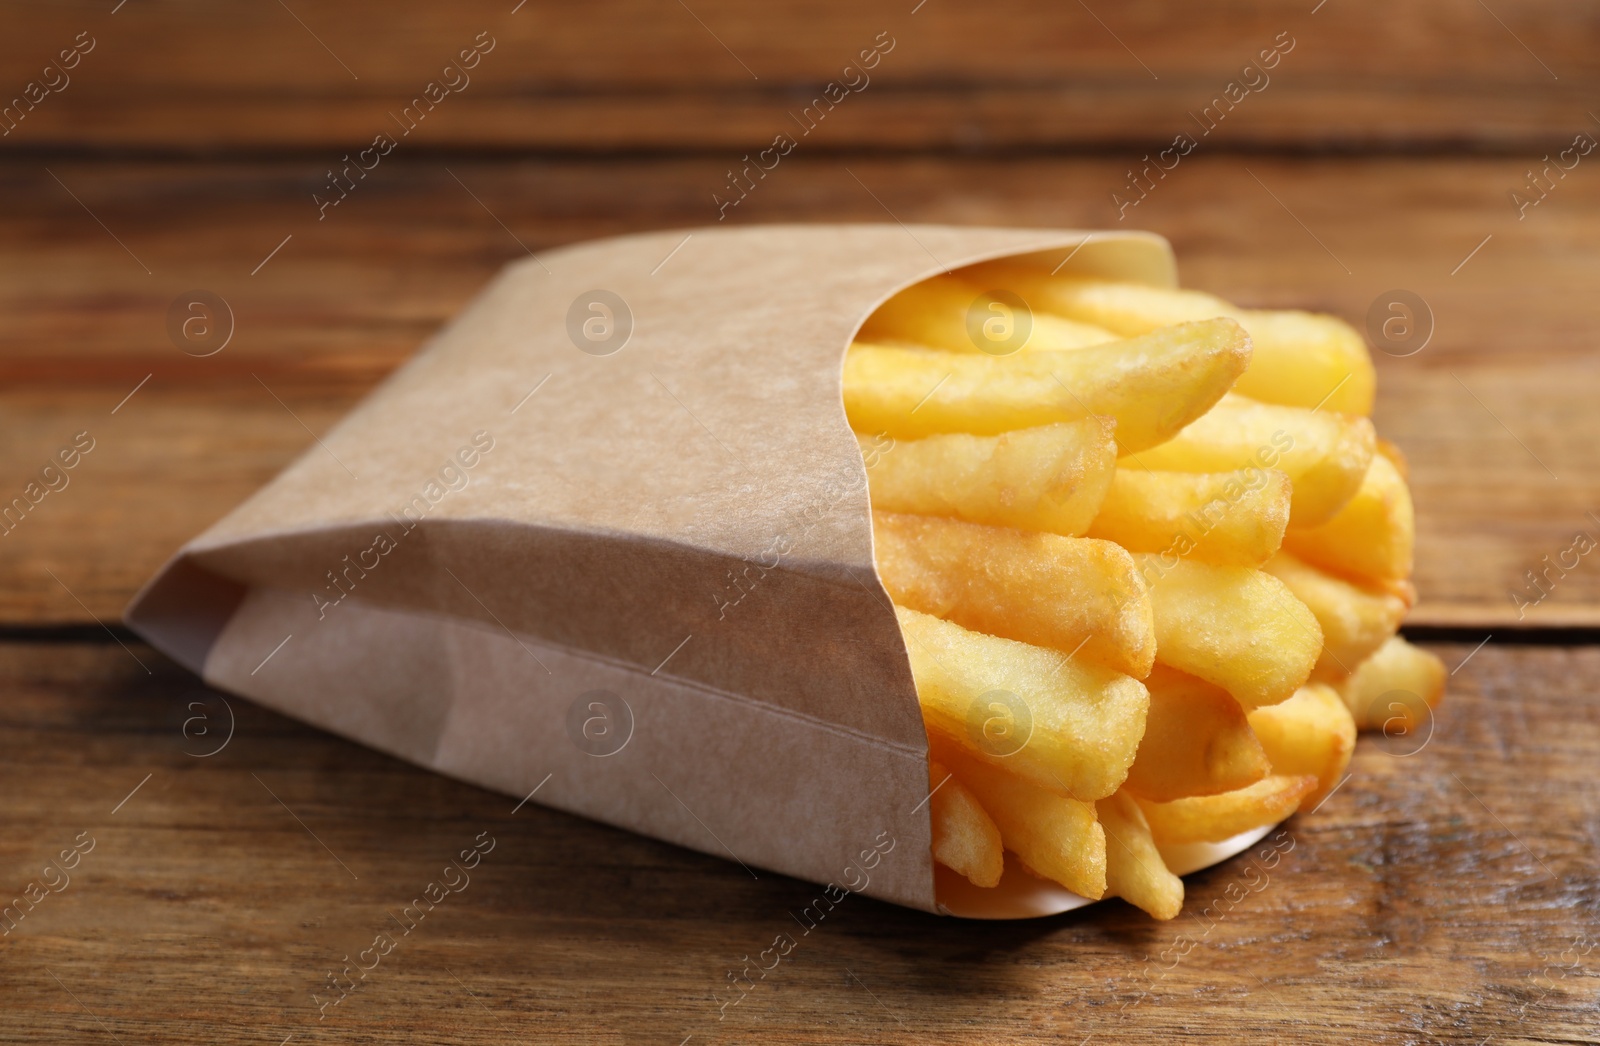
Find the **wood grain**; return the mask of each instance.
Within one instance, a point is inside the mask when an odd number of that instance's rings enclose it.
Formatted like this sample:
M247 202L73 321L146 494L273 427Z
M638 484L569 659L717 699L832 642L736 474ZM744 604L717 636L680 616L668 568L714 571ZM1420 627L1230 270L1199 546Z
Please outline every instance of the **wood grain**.
M1579 131L1599 135L1594 12L1556 0L1392 3L994 3L608 0L578 6L487 0L441 3L103 1L10 5L0 44L0 380L0 506L81 432L94 442L69 479L0 535L1 908L53 876L44 865L80 838L95 847L0 943L0 1042L390 1043L1038 1042L1572 1043L1593 1041L1600 1005L1598 648L1506 645L1520 627L1600 625L1600 559L1551 574L1540 605L1522 614L1511 597L1583 532L1600 539L1600 423L1596 414L1600 185L1587 160L1519 215L1510 193ZM455 783L210 690L144 646L103 630L164 558L305 450L509 260L595 236L715 223L729 169L782 131L800 144L726 219L1145 227L1172 238L1187 282L1252 305L1317 307L1365 326L1369 308L1410 290L1432 308L1433 337L1414 355L1380 353L1379 427L1409 454L1419 513L1418 621L1474 638L1435 648L1454 672L1443 713L1418 737L1362 740L1347 784L1284 831L1293 848L1268 872L1244 856L1189 878L1185 914L1160 925L1118 901L1028 924L955 923L852 897L725 1014L730 979L817 895L814 888ZM225 298L236 321L225 350L203 357L169 330L168 307L201 289ZM465 84L404 135L397 114L481 31L496 42ZM465 887L405 933L396 918L482 832L496 843ZM880 32L895 40L865 85L803 135L797 117ZM1207 135L1195 119L1281 33L1295 48ZM330 170L382 131L400 142L342 203L317 213ZM354 994L319 1014L314 993L385 930L400 942ZM1199 147L1133 206L1128 172L1180 131L1199 135ZM95 41L65 85L24 114L16 101L80 32Z
M1316 148L1469 148L1542 152L1585 128L1599 71L1591 13L1556 0L1490 6L1437 0L1400 6L1367 0L1317 5L1136 3L1107 8L1010 0L988 3L763 3L758 14L734 0L609 0L584 5L581 17L559 6L474 0L446 5L355 3L202 4L189 0L146 0L110 12L87 4L17 5L0 42L5 98L19 97L52 57L83 33L95 42L58 93L51 93L4 138L6 148L185 152L289 148L328 151L324 164L368 142L482 31L497 45L408 141L427 148L597 151L715 149L737 155L795 127L792 117L884 32L895 46L812 138L831 147L922 149L1089 146L1167 141L1281 34L1291 47L1218 134L1235 145Z
M1 541L0 625L110 621L165 557L271 476L458 309L503 262L562 243L641 229L714 223L709 198L721 175L714 161L446 161L396 156L320 223L309 197L317 175L302 162L0 165L0 188L16 205L0 217L0 447L0 489L8 500L77 431L98 439L66 490L51 494ZM1598 366L1591 346L1600 311L1590 290L1600 256L1600 183L1578 171L1519 221L1505 194L1519 172L1509 160L1277 159L1194 154L1129 213L1128 221L1172 238L1187 282L1251 304L1305 306L1335 312L1364 327L1369 306L1389 289L1409 289L1429 301L1437 326L1425 350L1403 357L1380 352L1379 428L1410 455L1419 513L1418 622L1491 628L1600 624L1600 572L1589 557L1545 584L1549 596L1521 618L1510 593L1537 598L1524 574L1558 560L1580 530L1600 538L1600 429L1591 401ZM1116 227L1108 198L1126 165L1107 159L941 160L796 156L752 192L730 221L907 221ZM222 294L236 314L236 334L225 350L203 359L180 352L167 333L168 303L195 287Z
M232 699L230 705L144 647L9 644L0 648L9 756L0 766L7 830L0 834L0 887L7 902L83 831L94 844L59 893L49 893L0 945L0 982L8 1005L0 1040L200 1043L561 1041L582 1043L775 1042L1165 1042L1442 1043L1590 1041L1600 1002L1600 882L1591 859L1600 828L1592 755L1600 744L1599 651L1506 647L1494 641L1460 668L1438 721L1416 739L1363 739L1348 782L1320 809L1286 824L1281 862L1264 869L1243 856L1188 878L1185 914L1161 925L1118 901L1022 925L953 922L853 897L805 936L791 914L812 901L816 887L679 849L456 783ZM466 885L403 935L393 918L482 832L495 842ZM313 994L386 927L399 941L357 991L320 1018ZM726 975L785 931L798 935L794 952L721 1019L714 996L731 998ZM1436 650L1455 668L1472 648L1447 645Z

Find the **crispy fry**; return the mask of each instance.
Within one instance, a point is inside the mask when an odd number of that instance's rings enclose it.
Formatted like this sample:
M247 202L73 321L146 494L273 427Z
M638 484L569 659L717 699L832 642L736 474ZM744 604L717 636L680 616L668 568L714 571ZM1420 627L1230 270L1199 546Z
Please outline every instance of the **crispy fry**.
M845 354L844 399L849 422L859 432L883 432L898 438L914 438L941 432L996 433L1096 415L1117 419L1117 440L1124 453L1142 450L1168 439L1215 404L1249 362L1249 340L1232 320L1218 319L1159 330L1138 338L1063 352L1027 352L1008 357L990 357L980 353L949 353L857 343Z
M1322 629L1324 647L1313 671L1313 678L1325 681L1336 681L1348 675L1395 634L1410 604L1405 598L1391 591L1363 587L1310 566L1287 552L1281 551L1262 568L1283 582L1315 617Z
M1365 340L1352 326L1336 317L1296 310L1243 310L1238 319L1260 348L1257 358L1235 388L1241 394L1265 402L1321 409L1370 416L1375 398L1376 374Z
M1400 448L1390 440L1379 437L1376 442L1376 452L1388 459L1395 467L1399 474L1402 481L1409 483L1410 477L1408 462Z
M1257 403L1238 396L1229 396L1167 443L1139 453L1122 464L1130 467L1191 472L1211 472L1250 468L1277 468L1287 473L1292 483L1290 527L1317 527L1332 518L1359 490L1374 454L1375 437L1371 422L1364 417Z
M1017 775L971 758L966 751L953 748L933 734L929 742L935 758L953 769L974 794L998 827L1006 850L1012 851L1031 872L1060 884L1088 899L1102 898L1106 888L1107 854L1105 835L1097 820L1094 803L1063 797L1036 786Z
M1133 556L1148 586L1154 611L1158 661L1222 687L1247 708L1283 701L1305 682L1323 647L1323 635L1312 612L1279 580L1254 568L1206 564L1143 552Z
M953 275L941 275L925 280L895 294L870 316L857 336L862 341L885 344L906 344L954 352L983 352L997 356L1025 350L1068 350L1116 340L1117 336L1101 328L1050 313L1033 310L1024 300L1019 311L1010 301L988 292L1006 288L985 288Z
M1173 918L1181 911L1184 895L1183 881L1168 870L1158 851L1143 813L1132 797L1121 791L1096 803L1098 818L1106 837L1106 895L1121 897L1160 921Z
M1264 778L1271 770L1268 757L1238 702L1220 687L1159 664L1144 681L1151 698L1146 729L1123 790L1144 799L1163 802L1190 796L1212 795L1242 788Z
M1285 535L1283 547L1305 561L1335 573L1376 581L1405 580L1412 571L1415 533L1414 509L1409 489L1396 464L1384 453L1375 454L1360 488L1352 499L1333 517L1318 527L1290 529Z
M1151 603L1129 553L1110 542L978 525L944 518L873 512L877 572L895 603L954 622L973 631L1059 650L1140 678L1149 672L1156 649Z
M1102 503L1115 471L1114 423L1109 418L1092 417L992 436L948 434L895 442L889 449L874 452L869 437L858 437L870 466L868 473L872 505L885 510L949 516L973 522L1081 536Z
M1149 284L1075 276L1049 276L1005 261L972 267L967 278L977 282L1001 281L1038 307L1100 326L1126 337L1158 327L1219 316L1235 317L1244 311L1213 295L1194 290L1157 287Z
M1237 385L1237 392L1262 401L1366 415L1371 413L1375 389L1375 371L1365 342L1353 327L1335 317L1298 311L1241 309L1220 298L1192 290L1160 288L1143 284L1072 277L1050 277L1003 262L970 270L974 281L990 280L1014 290L1038 310L1047 310L1108 329L1123 337L1145 333L1157 327L1221 316L1233 318L1249 332L1256 350L1251 365Z
M1339 695L1327 684L1311 683L1297 691L1294 696L1278 704L1253 710L1249 715L1249 724L1265 750L1274 773L1290 775L1312 775L1318 779L1318 786L1302 800L1301 809L1313 807L1339 783L1353 754L1356 736L1355 721Z
M1415 730L1428 720L1443 697L1447 676L1444 664L1432 653L1415 647L1398 635L1387 640L1373 655L1356 667L1350 677L1335 686L1361 730L1381 729L1390 736Z
M979 633L919 612L896 607L927 728L980 759L1025 778L1044 790L1089 801L1111 794L1125 779L1144 729L1149 696L1140 681L1096 664L1068 659L1064 653Z
M1211 796L1187 798L1165 803L1139 802L1155 839L1161 843L1218 842L1251 830L1275 824L1293 814L1305 796L1318 787L1318 779L1310 775L1297 776L1273 775L1242 789Z
M972 792L939 763L930 761L930 810L932 825L932 852L935 860L965 877L976 886L993 888L998 885L1003 871L1003 848L999 829Z
M1099 512L1089 527L1089 536L1107 539L1135 552L1172 552L1180 557L1225 564L1260 566L1281 546L1290 509L1290 483L1286 474L1274 469L1250 469L1221 473L1197 473L1150 471L1134 468L1117 468Z

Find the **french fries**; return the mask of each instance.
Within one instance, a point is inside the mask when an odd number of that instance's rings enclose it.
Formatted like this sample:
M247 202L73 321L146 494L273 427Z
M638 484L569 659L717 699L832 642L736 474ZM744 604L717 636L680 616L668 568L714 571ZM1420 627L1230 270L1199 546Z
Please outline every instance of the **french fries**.
M1304 798L1318 788L1318 778L1310 775L1273 775L1242 789L1210 796L1186 798L1164 803L1138 801L1157 843L1219 842L1248 831L1278 823L1294 813Z
M1396 636L1389 639L1347 678L1335 686L1360 730L1380 730L1391 736L1416 730L1428 719L1442 698L1447 677L1445 666L1435 655L1411 645L1404 638Z
M991 888L997 886L1003 873L1004 856L1000 831L975 795L938 762L930 761L930 805L932 828L932 851L935 860L962 875L976 886Z
M1168 442L1135 455L1125 463L1128 467L1193 472L1212 472L1254 468L1276 468L1286 473L1292 483L1289 527L1315 527L1327 522L1358 492L1374 456L1375 434L1369 418L1254 402L1231 394Z
M1410 604L1408 600L1390 591L1365 588L1312 567L1286 552L1281 551L1262 568L1278 579L1308 608L1320 626L1324 644L1312 674L1319 680L1337 681L1348 675L1396 633Z
M1072 276L1049 276L1020 269L1003 261L975 267L973 279L1005 283L1035 307L1095 324L1126 337L1158 327L1218 316L1236 317L1241 311L1222 299L1203 292Z
M1242 706L1223 689L1192 676L1158 664L1144 681L1151 698L1145 732L1123 790L1144 799L1162 802L1193 796L1212 795L1245 787L1264 778L1273 767Z
M1106 837L1106 894L1123 898L1158 920L1173 919L1181 910L1184 894L1183 882L1168 870L1163 862L1142 811L1133 799L1121 791L1096 803L1096 811Z
M1033 351L1000 358L970 353L937 352L856 342L845 355L844 400L849 423L859 433L885 433L896 438L915 438L948 431L987 435L1096 415L1115 417L1117 442L1124 453L1140 451L1167 440L1212 407L1241 374L1251 355L1248 338L1233 320L1216 319L1159 330L1137 338L1068 351Z
M1143 732L1149 697L1141 681L1102 666L1070 659L1064 653L987 635L905 608L896 608L927 727L982 761L1002 767L1040 789L1092 802L1114 792L1125 779Z
M1248 709L1284 700L1306 681L1323 647L1323 633L1314 615L1278 578L1254 568L1222 566L1141 553L1134 557L1148 587L1154 613L1157 661L1223 687Z
M985 288L948 273L928 279L899 292L876 309L856 337L862 341L883 344L904 344L955 352L984 352L996 356L1024 350L1068 350L1117 340L1117 336L1103 328L1032 309L1024 303L988 293Z
M1265 402L1323 409L1352 414L1370 415L1375 397L1376 377L1370 354L1360 334L1348 324L1333 317L1295 310L1242 310L1238 320L1262 348L1254 366L1239 380L1237 392Z
M1291 698L1278 704L1253 710L1249 715L1249 724L1265 751L1273 772L1286 775L1310 775L1317 778L1319 785L1302 800L1302 808L1315 805L1338 784L1353 754L1357 733L1355 721L1339 694L1326 684L1311 683L1297 691Z
M896 610L928 736L933 860L980 887L1007 890L1005 850L1025 869L1090 899L1118 895L1160 920L1180 912L1184 885L1163 860L1161 848L1226 841L1322 803L1345 777L1359 729L1416 730L1443 694L1444 666L1394 634L1416 594L1409 580L1416 527L1403 459L1372 430L1373 367L1360 337L1342 321L1309 313L1240 309L1209 295L1078 276L1054 277L999 263L934 277L897 293L868 318L844 360L844 402L868 467L876 571Z
M1334 573L1377 582L1405 580L1412 571L1415 528L1413 501L1399 466L1381 451L1374 455L1359 490L1341 510L1320 526L1290 529L1284 536L1283 547L1304 561Z
M1298 311L1241 309L1211 294L1106 280L1044 276L999 263L978 268L976 278L1011 287L1036 311L1047 310L1104 328L1124 337L1145 333L1157 327L1221 316L1233 318L1248 331L1255 345L1255 358L1236 386L1238 393L1266 402L1370 415L1375 393L1375 373L1369 352L1357 331L1335 317Z
M1094 804L1064 797L1034 785L1023 778L970 758L964 751L953 751L930 738L936 759L954 768L999 829L1005 849L1012 851L1030 872L1060 884L1086 898L1099 899L1106 891L1107 851L1104 831L1098 822Z
M1088 528L1088 536L1110 540L1133 552L1170 552L1180 557L1221 564L1260 566L1282 546L1290 509L1290 482L1287 475L1275 469L1249 469L1220 473L1189 473L1117 468L1099 511Z
M1130 554L1111 542L982 526L948 519L874 511L875 556L880 576L894 603L951 621L969 630L1058 650L1139 678L1149 673L1156 652L1152 606Z
M1115 469L1114 423L1108 418L1089 418L989 436L947 434L902 441L877 454L868 474L873 505L889 511L948 516L973 522L1082 536L1104 500Z

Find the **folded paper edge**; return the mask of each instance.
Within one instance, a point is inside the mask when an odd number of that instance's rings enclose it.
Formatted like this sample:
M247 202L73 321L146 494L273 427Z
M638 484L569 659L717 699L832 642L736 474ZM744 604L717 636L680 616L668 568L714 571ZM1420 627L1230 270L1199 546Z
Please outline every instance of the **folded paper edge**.
M207 656L247 594L248 587L197 566L186 549L175 554L139 589L123 613L124 624L156 649L198 676L203 676Z

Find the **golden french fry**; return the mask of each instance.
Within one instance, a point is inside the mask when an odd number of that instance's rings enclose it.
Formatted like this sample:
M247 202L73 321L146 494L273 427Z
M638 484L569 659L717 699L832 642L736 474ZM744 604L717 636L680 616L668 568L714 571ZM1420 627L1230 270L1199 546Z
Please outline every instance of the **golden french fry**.
M902 343L953 352L984 352L993 356L1024 350L1068 350L1116 340L1117 336L1102 328L1031 308L1025 300L1008 300L1002 288L986 288L949 274L927 279L894 295L876 309L856 335L860 341L887 344Z
M1336 317L1296 310L1242 310L1238 320L1262 348L1254 364L1235 387L1240 394L1266 402L1328 410L1370 416L1375 398L1376 374L1365 340L1352 326Z
M930 813L932 824L932 852L935 860L962 875L975 885L990 888L997 886L1003 873L1003 847L999 829L972 792L941 764L930 761Z
M1072 277L1051 277L999 263L971 270L971 280L991 280L1016 292L1037 310L1048 310L1113 331L1123 337L1141 334L1157 327L1221 316L1234 319L1249 332L1256 350L1250 366L1235 388L1241 394L1267 402L1367 415L1371 413L1375 389L1375 371L1365 342L1354 328L1333 316L1298 311L1241 309L1218 297L1197 291L1160 288L1143 284Z
M868 468L871 501L875 507L891 511L949 516L973 522L1081 536L1099 509L1115 471L1114 423L1108 418L1092 417L992 436L949 434L897 441L886 450L871 447L872 437L858 436Z
M1039 308L1101 326L1121 336L1131 336L1157 327L1221 316L1235 317L1243 311L1222 299L1200 291L1157 287L1149 284L1075 276L1050 276L1003 261L967 269L969 279L979 282L989 281L1010 288Z
M1261 568L1282 581L1315 617L1322 630L1324 647L1313 671L1313 677L1326 682L1343 679L1395 634L1410 604L1406 599L1392 591L1360 586L1320 570L1281 550Z
M954 748L936 735L930 735L930 746L935 758L955 771L999 828L1004 847L1014 853L1030 872L1063 885L1084 898L1099 899L1106 890L1107 847L1104 832L1097 820L1093 803L1059 796L1013 773L971 758L968 752Z
M1408 609L1415 606L1418 598L1417 586L1410 579L1394 580L1379 580L1361 581L1360 587L1383 593L1401 601Z
M1409 489L1398 467L1386 454L1375 453L1359 490L1341 510L1318 527L1290 529L1284 536L1283 547L1306 562L1333 572L1376 581L1404 580L1412 571L1415 533L1414 507Z
M1144 730L1149 695L1140 681L1099 665L1070 659L1065 653L972 631L917 611L896 607L926 727L984 762L1003 767L1046 791L1090 801L1112 794L1125 778Z
M946 519L874 511L875 559L879 575L894 603L948 620L974 631L1056 649L1139 678L1149 672L1156 650L1151 604L1129 553L1111 542L986 526Z
M1122 898L1160 921L1173 918L1181 911L1184 895L1183 882L1167 868L1158 851L1143 813L1132 797L1121 791L1095 804L1099 821L1106 837L1106 895Z
M1317 778L1319 786L1302 799L1301 808L1313 807L1339 783L1353 754L1356 736L1356 723L1339 694L1326 684L1310 683L1284 702L1253 710L1249 715L1249 724L1265 750L1274 773L1288 775L1310 775Z
M1163 665L1156 665L1144 682L1151 698L1146 729L1123 789L1141 798L1159 802L1232 791L1261 780L1273 769L1239 702L1220 687Z
M845 355L844 402L852 428L909 439L946 431L987 435L1095 415L1115 417L1118 443L1124 452L1139 451L1165 441L1209 409L1233 383L1249 360L1249 339L1233 320L1219 319L1158 330L1142 337L1069 351L1034 351L1003 357L855 343Z
M1444 664L1432 653L1415 647L1400 636L1390 637L1371 657L1361 663L1348 678L1336 685L1336 690L1352 713L1359 730L1380 729L1389 736L1416 730L1427 721L1443 697L1447 676Z
M1157 661L1223 687L1248 709L1284 700L1304 684L1323 647L1323 635L1316 618L1283 582L1255 568L1202 563L1149 553L1133 556L1148 587L1154 612Z
M1286 474L1275 469L1247 469L1222 473L1148 471L1135 468L1117 468L1099 512L1090 525L1088 536L1107 539L1135 552L1170 552L1180 557L1225 564L1260 566L1281 546L1290 510L1290 482Z
M1290 527L1317 527L1332 518L1358 491L1374 456L1375 434L1369 418L1259 403L1237 396L1228 396L1173 439L1122 462L1127 467L1190 472L1213 472L1252 468L1277 468L1288 474L1292 484Z
M1245 788L1212 796L1186 798L1164 803L1139 801L1154 838L1161 843L1218 842L1251 830L1278 823L1294 813L1305 796L1317 788L1319 779L1310 775L1271 775Z
M1391 441L1380 437L1376 442L1376 452L1387 458L1395 467L1399 474L1402 481L1409 483L1410 476L1408 462L1400 448Z

